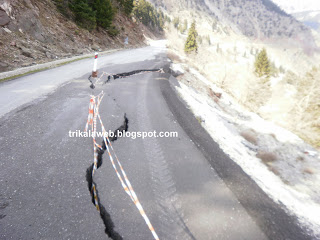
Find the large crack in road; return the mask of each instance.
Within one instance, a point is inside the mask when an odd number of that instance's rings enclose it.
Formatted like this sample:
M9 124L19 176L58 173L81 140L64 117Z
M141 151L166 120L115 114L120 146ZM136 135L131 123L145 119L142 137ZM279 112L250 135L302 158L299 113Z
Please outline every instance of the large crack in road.
M100 213L100 216L105 226L105 232L108 236L110 238L114 240L123 240L122 236L117 232L115 230L115 226L112 220L110 215L105 208L101 203L99 196L98 189L97 185L93 178L94 164L93 162L88 169L87 167L86 174L86 179L88 186L89 191L92 199L92 203L93 203L95 207L98 203L98 209ZM107 75L107 78L104 83L105 84L112 79L124 78L139 74L146 73L157 72L164 73L163 69L160 68L156 69L152 69L134 70L134 71L115 74L108 74L104 73L98 78L94 78L97 80L94 82L91 75L87 78L91 83L90 88L94 89L96 84L99 82L104 75ZM123 133L128 131L128 126L129 120L124 113L124 121L122 125L114 131L113 136L109 138L110 142L114 142L118 139L119 133ZM106 149L107 149L106 145L106 141L103 140L102 143L101 148L97 147L97 170L101 167L103 163L103 155ZM94 198L96 194L96 199Z
M146 69L136 70L128 72L114 74L110 74L103 72L103 73L99 78L95 78L96 80L97 81L93 82L92 75L89 75L88 79L91 83L90 88L93 89L95 88L96 83L98 83L101 79L102 77L106 75L107 77L103 84L105 84L111 80L112 79L114 80L120 78L124 78L139 74L146 73L157 72L162 73L164 72L162 68L158 68L156 69Z
M110 238L114 240L121 240L123 239L119 233L114 230L115 227L110 215L105 208L101 203L99 196L97 184L95 183L93 179L93 175L94 163L87 169L86 174L86 180L88 184L88 188L92 198L92 202L95 206L95 200L93 190L93 186L95 186L96 195L99 208L100 216L105 226L105 232L108 236ZM129 121L125 113L124 116L124 121L122 125L114 131L114 133L113 137L110 137L109 140L111 142L117 141L120 131L121 133L129 131L128 130L128 126ZM106 149L106 144L103 140L102 145L101 144L102 148L97 148L97 153L98 157L97 168L98 169L102 166L103 162L103 155Z

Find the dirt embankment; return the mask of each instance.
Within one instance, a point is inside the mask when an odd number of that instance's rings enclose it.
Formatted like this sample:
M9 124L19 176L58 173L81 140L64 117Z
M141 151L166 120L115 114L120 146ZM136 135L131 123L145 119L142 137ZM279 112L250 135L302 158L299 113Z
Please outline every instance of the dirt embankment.
M119 12L116 15L113 23L119 31L118 35L114 37L110 37L105 30L99 29L90 32L84 29L79 28L72 20L68 19L61 14L51 0L0 0L0 72L8 71L18 68L46 62L71 56L80 55L92 52L125 47L136 47L145 45L145 36L154 37L152 33L141 24ZM128 36L129 40L129 45L124 45L124 39Z

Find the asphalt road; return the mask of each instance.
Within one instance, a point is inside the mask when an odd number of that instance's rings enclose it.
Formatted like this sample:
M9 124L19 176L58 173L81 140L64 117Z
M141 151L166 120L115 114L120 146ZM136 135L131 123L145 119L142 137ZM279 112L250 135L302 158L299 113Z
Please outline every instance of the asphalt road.
M124 112L129 120L129 131L166 131L179 133L177 138L120 138L114 142L113 146L138 196L160 239L197 239L201 240L220 239L232 240L247 239L257 240L272 239L311 239L297 223L294 217L286 214L282 207L272 202L243 171L228 158L211 139L175 93L172 86L176 81L167 73L146 73L112 81L106 84L98 84L95 90L90 89L87 78L92 68L92 59L81 61L14 80L0 85L0 150L0 239L108 239L102 220L92 203L85 177L86 170L93 161L92 138L69 138L69 131L83 130L88 116L88 107L91 94L99 94L103 89L105 96L100 108L100 113L107 129L114 130L122 124ZM136 240L153 239L150 232L136 208L122 188L109 160L104 153L104 162L95 175L101 201L110 215L116 230L124 239ZM99 70L118 73L142 69L167 68L168 64L163 47L152 46L140 49L118 52L99 59Z

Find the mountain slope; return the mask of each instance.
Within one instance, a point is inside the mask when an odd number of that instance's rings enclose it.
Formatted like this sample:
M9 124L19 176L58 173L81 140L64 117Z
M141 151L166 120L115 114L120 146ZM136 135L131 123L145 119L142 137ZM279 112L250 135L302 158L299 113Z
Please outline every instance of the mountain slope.
M320 3L319 1L309 0L303 0L305 1L297 0L288 1L284 0L273 0L276 4L280 6L283 10L295 17L295 18L301 22L302 22L307 26L315 30L320 32Z
M174 12L180 11L186 8L208 13L219 21L231 27L236 32L241 33L250 38L274 43L282 43L284 39L287 46L299 47L303 47L307 50L315 49L316 45L309 28L282 10L270 0L198 0L180 0L176 1L168 0L153 0L154 5L161 6L169 11Z
M312 10L310 11L296 12L291 14L296 18L296 19L302 22L307 26L319 32L320 32L320 10Z

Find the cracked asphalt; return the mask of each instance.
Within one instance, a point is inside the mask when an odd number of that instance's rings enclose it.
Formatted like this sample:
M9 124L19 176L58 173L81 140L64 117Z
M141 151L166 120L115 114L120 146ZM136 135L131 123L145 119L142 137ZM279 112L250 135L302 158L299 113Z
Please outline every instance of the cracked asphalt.
M106 93L100 108L100 114L107 129L114 130L122 124L124 112L129 120L129 131L176 131L180 135L176 138L120 138L112 144L142 204L160 239L197 239L201 240L222 239L230 240L249 239L255 240L274 239L311 239L298 225L293 217L286 214L282 207L272 202L241 169L232 162L207 135L174 91L175 80L167 73L147 73L114 80L106 84L98 84L94 90L89 88L90 84L87 79L91 72L91 60L81 61L7 82L0 85L1 116L0 121L0 184L0 239L108 239L103 223L91 200L85 177L86 170L93 161L92 138L69 138L69 131L84 130L88 114L88 107L91 94L99 94L102 90ZM119 181L106 154L103 154L103 164L95 174L101 202L109 213L117 232L125 239L136 240L153 239L151 234L135 206L123 190ZM114 73L127 72L142 69L168 68L168 64L163 47L152 46L144 48L124 51L99 58L99 70Z

